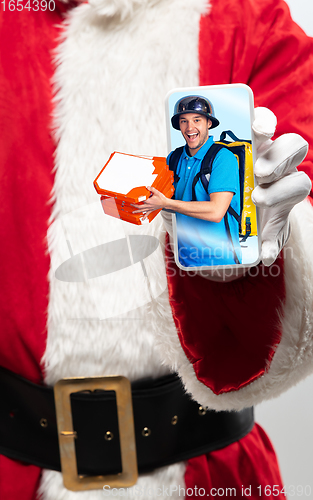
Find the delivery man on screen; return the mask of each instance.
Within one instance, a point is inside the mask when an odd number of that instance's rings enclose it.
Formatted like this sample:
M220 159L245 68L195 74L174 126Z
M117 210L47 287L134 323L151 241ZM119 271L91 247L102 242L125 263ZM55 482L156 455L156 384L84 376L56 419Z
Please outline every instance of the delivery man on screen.
M171 121L174 128L180 130L186 142L175 169L175 199L169 199L154 188L149 188L154 195L139 207L147 214L159 208L170 210L176 213L178 249L178 258L183 267L197 267L236 264L241 263L241 250L239 242L239 222L231 213L240 214L240 195L238 163L234 155L225 148L221 148L213 159L211 172L204 177L199 175L202 162L205 156L214 144L213 137L209 135L209 130L218 126L219 122L215 117L213 107L209 100L200 96L189 96L181 99L176 103L173 116ZM167 159L171 169L171 152Z

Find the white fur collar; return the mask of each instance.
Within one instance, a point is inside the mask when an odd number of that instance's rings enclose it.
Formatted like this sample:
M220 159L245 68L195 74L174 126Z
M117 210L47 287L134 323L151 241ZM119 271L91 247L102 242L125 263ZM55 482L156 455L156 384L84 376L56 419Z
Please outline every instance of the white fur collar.
M114 374L121 374L132 380L148 376L157 377L169 371L169 366L163 365L161 355L156 351L150 316L151 304L158 300L166 286L164 263L160 245L143 260L127 267L119 265L126 252L122 247L112 255L104 258L117 271L81 280L59 280L54 273L64 262L73 263L72 273L79 264L79 256L100 245L115 242L125 243L128 237L143 237L142 241L165 240L160 217L147 226L133 226L103 214L98 196L93 187L93 181L112 151L163 156L167 153L165 128L164 101L167 92L174 87L198 85L198 55L199 23L201 14L207 10L208 0L115 1L103 1L106 16L116 14L114 18L100 17L90 5L84 4L71 11L65 27L63 41L58 49L56 78L57 96L55 123L57 140L53 218L55 222L50 226L49 239L51 262L47 346L44 359L47 384L53 384L62 377ZM138 485L184 485L184 466L177 464L140 478ZM42 491L44 500L76 498L78 494L64 490L59 472L47 471L43 474ZM79 499L103 498L103 491L79 493ZM123 24L117 14L124 4L127 13L136 11L136 15L124 18ZM132 498L142 498L132 490Z
M98 15L108 17L110 18L117 17L123 20L130 16L139 8L149 8L157 3L162 0L89 0L89 3ZM166 1L169 2L169 0Z

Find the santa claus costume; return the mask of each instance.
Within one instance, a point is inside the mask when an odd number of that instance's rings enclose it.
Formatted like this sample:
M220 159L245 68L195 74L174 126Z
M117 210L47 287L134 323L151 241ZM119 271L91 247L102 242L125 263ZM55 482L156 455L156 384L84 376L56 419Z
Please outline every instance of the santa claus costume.
M14 9L2 1L1 30L1 233L1 342L0 365L30 381L51 386L64 377L123 375L133 381L147 377L157 378L177 369L188 391L201 404L217 410L239 410L280 393L312 371L313 213L308 200L292 210L290 238L284 254L278 257L272 272L260 264L255 272L230 283L214 283L199 277L166 276L163 252L165 233L160 215L148 226L136 227L104 215L92 183L111 151L164 156L168 153L165 138L164 98L170 88L239 82L248 84L254 92L256 106L268 106L278 117L277 135L294 131L312 143L313 117L312 80L312 42L291 19L285 2L274 0L210 0L94 0L80 5L49 2L48 7L35 1ZM182 497L181 486L191 498L197 497L196 487L212 493L220 488L235 488L239 497L242 487L252 486L252 498L262 498L265 485L282 485L274 452L262 429L256 425L244 438L219 450L139 476L137 494L133 486L133 498L139 498L147 487L153 499L161 496L156 488L173 486L172 497ZM40 468L14 459L0 455L0 499L34 500L39 489L44 500L103 498L103 490L74 493L64 488L60 472ZM118 265L123 249L108 257L112 272L78 278L79 259L70 260L94 247L136 236L156 238L160 244L142 260L123 267ZM312 149L300 167L313 178ZM62 279L59 269L67 260L75 263ZM19 416L13 407L4 418L12 421ZM247 320L237 326L243 304ZM208 328L204 308L208 308L211 322ZM197 309L197 321L190 311Z

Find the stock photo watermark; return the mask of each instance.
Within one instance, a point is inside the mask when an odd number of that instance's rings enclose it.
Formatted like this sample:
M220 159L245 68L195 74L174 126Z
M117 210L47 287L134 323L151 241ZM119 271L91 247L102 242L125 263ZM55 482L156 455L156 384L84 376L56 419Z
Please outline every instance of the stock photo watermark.
M137 485L131 488L111 488L108 484L103 487L103 493L105 497L144 498L156 498L179 497L183 498L194 497L232 498L267 497L271 498L280 496L299 498L311 498L312 488L310 485L290 485L286 486L276 485L243 485L235 487L216 487L206 488L194 486L193 488L189 487L188 488L177 485L166 486L162 485L158 487L145 487Z

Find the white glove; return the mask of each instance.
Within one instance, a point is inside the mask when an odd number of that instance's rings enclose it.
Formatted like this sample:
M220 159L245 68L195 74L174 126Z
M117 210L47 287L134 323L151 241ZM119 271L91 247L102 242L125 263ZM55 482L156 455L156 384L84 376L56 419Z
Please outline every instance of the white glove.
M274 141L271 140L276 128L277 121L275 116L268 108L255 108L255 119L252 126L256 138L257 156L254 171L258 185L252 193L252 200L259 209L261 229L262 253L261 257L264 264L268 266L272 264L287 241L289 236L289 214L292 208L309 194L311 187L310 178L303 172L298 172L296 168L304 159L308 150L308 144L302 137L296 134L285 134ZM241 276L246 272L248 268L241 268L236 270L214 270L200 271L202 277L216 281L230 281ZM170 243L173 239L172 214L163 210L162 214L166 229L170 236Z
M255 119L252 127L256 137L257 157L254 171L258 185L252 193L252 200L259 209L261 226L262 252L261 257L264 265L268 266L272 264L287 241L289 236L289 213L296 204L300 202L309 194L311 187L311 182L308 176L303 172L298 172L296 167L302 162L308 152L308 144L301 136L292 133L283 135L274 141L270 139L274 134L277 122L274 114L268 108L255 108Z

